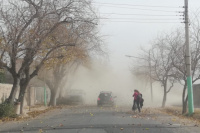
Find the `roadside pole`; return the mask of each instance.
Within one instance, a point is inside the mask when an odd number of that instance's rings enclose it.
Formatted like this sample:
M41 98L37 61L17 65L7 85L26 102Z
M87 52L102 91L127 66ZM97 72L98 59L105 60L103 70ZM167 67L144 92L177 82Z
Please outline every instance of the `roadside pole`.
M188 0L185 0L185 8L184 6L185 10L185 39L186 51L185 55L186 53L186 63L187 75L187 79L188 95L188 107L189 115L192 115L194 112L193 94L192 80L191 73L191 56L189 42L189 22L188 7Z

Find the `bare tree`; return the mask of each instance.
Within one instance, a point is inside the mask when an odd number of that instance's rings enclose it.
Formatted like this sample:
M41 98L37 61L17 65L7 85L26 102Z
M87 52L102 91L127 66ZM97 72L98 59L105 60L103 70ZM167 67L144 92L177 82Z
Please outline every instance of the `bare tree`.
M20 86L19 99L21 103L21 114L22 112L24 95L28 84L31 79L38 74L40 68L44 65L45 61L49 60L53 58L58 58L57 55L51 54L55 51L67 49L71 46L86 44L92 39L90 38L95 38L96 36L94 29L98 20L92 7L90 0L61 0L57 1L53 0L18 0L16 3L16 0L10 0L7 4L7 0L1 0L0 13L0 35L1 41L0 48L1 52L0 65L8 70L12 75L14 80L13 87L8 101L12 103L16 94L18 84ZM68 35L65 40L60 40L60 38L63 38L62 34L57 34L58 31L64 33ZM31 68L34 62L37 62L34 67ZM64 55L58 55L59 57Z
M187 92L187 76L185 60L185 37L183 33L183 29L178 29L170 34L166 34L165 36L158 39L154 42L152 47L153 47L151 51L152 52L151 57L148 57L148 52L144 52L142 55L145 59L143 63L137 63L139 64L143 64L139 66L141 67L136 66L135 70L137 74L142 75L151 75L154 80L156 81L160 81L164 87L166 84L167 80L165 79L169 78L172 86L173 86L174 81L178 82L183 85L182 100L182 112L183 114L187 112L187 103L188 99ZM200 79L200 30L199 13L194 13L195 19L191 22L190 27L190 42L191 59L192 79L192 83L194 83ZM149 73L149 67L147 62L151 60L152 74ZM164 94L163 101L164 103L165 96ZM170 90L171 87L168 89ZM166 90L165 88L164 91Z
M49 78L45 79L45 81L51 92L51 95L49 105L51 106L55 106L56 104L56 99L58 95L61 90L60 89L62 88L63 82L67 82L66 76L70 73L68 72L76 70L79 65L79 62L78 61L74 61L72 62L71 62L67 64L63 64L57 65L54 69L53 67L52 74L52 78Z
M177 82L177 78L175 77L174 76L175 73L172 64L171 58L174 58L171 56L173 51L170 46L171 41L170 35L166 35L159 37L153 41L155 42L152 43L152 48L151 49L147 51L143 50L143 52L141 56L143 59L142 61L140 58L140 63L136 63L140 65L139 66L137 65L135 66L134 71L137 75L145 75L150 77L155 81L160 83L163 88L163 94L162 107L165 107L167 99L167 95L170 91L174 85L175 82ZM149 69L149 68L151 68L151 73Z
M84 63L87 62L88 56L86 55L87 51L83 51L72 48L69 50L72 52L67 52L71 54L66 57L65 59L63 56L63 59L57 59L51 60L51 61L46 63L41 70L39 75L39 79L45 82L49 88L51 93L50 101L49 105L51 106L55 106L56 104L56 99L62 88L64 86L68 79L67 79L69 74L75 72L79 66L79 65Z
M183 85L182 102L182 112L183 114L187 112L187 103L188 99L187 92L187 74L185 60L185 54L184 35L179 32L179 37L176 36L176 41L177 42L172 44L173 54L174 58L172 59L173 65L176 69L176 77L179 78L179 82ZM200 33L199 34L200 29L199 22L197 21L196 23L192 23L190 31L191 35L190 35L191 53L191 60L192 78L192 83L194 83L198 80L200 79L200 41L199 43Z
M163 96L162 107L165 107L167 98L167 93L169 93L173 86L176 81L176 78L172 75L174 75L173 67L172 65L171 58L173 58L171 55L173 51L172 50L169 45L171 41L167 35L165 37L161 38L160 38L154 43L153 48L151 51L151 55L150 59L151 63L151 70L152 68L151 75L152 79L156 81L160 82L163 87ZM168 87L169 83L171 85Z

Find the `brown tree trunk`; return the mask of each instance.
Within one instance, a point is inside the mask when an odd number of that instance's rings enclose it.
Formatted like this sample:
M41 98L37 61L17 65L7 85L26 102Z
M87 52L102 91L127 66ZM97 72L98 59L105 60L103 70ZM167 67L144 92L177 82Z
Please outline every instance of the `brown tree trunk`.
M187 97L185 98L187 87L187 83L185 80L185 84L183 89L182 98L182 114L186 113L187 111L187 100L188 98Z
M16 96L19 84L19 80L20 81L18 77L14 77L14 80L13 84L10 95L9 94L8 103L9 103L13 104L14 102L14 100Z
M58 87L60 83L58 79L55 79L53 82L53 83L48 80L46 80L46 82L50 90L51 94L50 99L49 106L56 106L56 101L57 95L59 92L59 88Z
M56 106L56 97L57 91L53 89L50 89L51 93L50 102L49 101L49 106Z
M164 108L166 104L167 97L167 93L165 91L164 94L162 104L162 108Z
M164 88L164 92L162 104L162 108L164 108L166 104L167 96L167 83L165 83Z
M23 86L23 88L20 87L19 99L20 105L20 114L23 114L24 101L25 91L26 90Z
M182 114L185 114L187 111L187 106L188 100L188 96L187 96L184 101L182 109Z
M20 114L23 114L24 98L25 96L26 89L30 80L25 79L21 79L20 84L20 90L18 99L20 103Z

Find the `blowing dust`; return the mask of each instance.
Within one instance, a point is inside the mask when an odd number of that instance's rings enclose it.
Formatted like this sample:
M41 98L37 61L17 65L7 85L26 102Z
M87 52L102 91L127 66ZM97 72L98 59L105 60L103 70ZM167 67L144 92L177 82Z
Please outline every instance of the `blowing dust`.
M125 70L115 70L110 66L104 63L95 62L90 69L82 66L80 66L76 72L72 74L70 74L68 81L65 87L67 91L68 90L80 90L84 91L84 103L88 105L97 105L97 99L101 91L111 91L113 94L113 96L116 96L115 101L117 106L129 106L131 107L133 103L133 97L132 97L134 90L135 89L139 90L143 95L144 101L144 106L149 107L153 106L154 107L161 107L162 104L163 90L162 86L158 83L154 82L152 92L153 90L153 99L151 95L150 83L131 74L131 73L127 68L126 72ZM181 101L182 87L178 85L174 85L176 86L168 93L166 105L180 105Z

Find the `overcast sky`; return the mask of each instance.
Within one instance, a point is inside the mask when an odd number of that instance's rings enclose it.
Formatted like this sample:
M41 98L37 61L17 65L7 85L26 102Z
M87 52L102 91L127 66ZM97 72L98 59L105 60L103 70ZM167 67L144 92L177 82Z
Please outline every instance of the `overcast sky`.
M109 50L110 60L111 65L116 69L127 70L128 72L128 68L131 64L131 59L124 56L126 55L132 55L137 56L138 51L141 47L139 46L148 47L150 43L159 33L172 31L172 30L180 27L184 27L183 19L181 20L183 14L178 12L182 12L185 10L182 8L184 5L184 0L95 0L94 6L95 5L99 11L99 14L101 18L99 27L102 35L106 35L105 39L105 43L107 44ZM200 11L200 0L189 0L189 8L190 12L196 12Z

